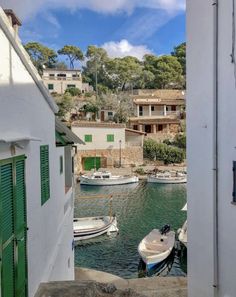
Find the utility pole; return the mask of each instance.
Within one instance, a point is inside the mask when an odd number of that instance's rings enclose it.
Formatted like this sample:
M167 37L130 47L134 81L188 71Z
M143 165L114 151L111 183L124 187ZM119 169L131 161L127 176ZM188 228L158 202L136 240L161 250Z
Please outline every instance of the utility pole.
M121 145L122 141L120 139L119 141L119 166L121 169Z

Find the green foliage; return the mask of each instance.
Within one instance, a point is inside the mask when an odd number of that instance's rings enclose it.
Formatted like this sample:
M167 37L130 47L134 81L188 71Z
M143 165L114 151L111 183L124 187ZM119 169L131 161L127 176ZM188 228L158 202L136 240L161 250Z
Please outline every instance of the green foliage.
M64 93L66 94L62 95L57 103L58 107L59 107L59 111L57 115L62 119L65 119L66 114L71 112L71 111L73 107L74 106L72 96L68 93Z
M66 63L61 61L62 62L57 62L54 67L55 68L59 70L67 70L68 69L68 65L67 67Z
M61 55L65 55L69 58L70 64L70 68L74 69L74 62L77 61L83 61L84 57L83 53L79 47L71 45L65 45L64 47L59 50L58 49L58 54Z
M29 42L24 46L30 57L33 63L37 69L40 74L42 75L44 66L50 68L56 67L55 66L57 62L57 55L55 51L37 42Z
M154 140L150 139L148 139L144 141L144 157L153 160L157 160L162 161L166 164L177 163L182 163L184 159L185 155L184 150L174 147L168 145L164 143L158 143Z
M174 50L171 54L177 58L182 67L183 74L185 75L186 73L186 44L185 42L181 44L175 47L174 46Z
M136 169L135 172L136 173L140 175L145 175L146 174L143 168L141 167L140 167Z
M177 134L174 139L173 144L178 147L182 149L186 149L186 134Z
M98 106L94 103L90 102L88 102L88 103L84 105L82 109L87 113L88 112L97 113L99 110Z
M81 90L79 88L73 87L69 87L71 88L67 88L65 92L65 93L69 93L70 95L74 97L75 96L80 96L81 94Z

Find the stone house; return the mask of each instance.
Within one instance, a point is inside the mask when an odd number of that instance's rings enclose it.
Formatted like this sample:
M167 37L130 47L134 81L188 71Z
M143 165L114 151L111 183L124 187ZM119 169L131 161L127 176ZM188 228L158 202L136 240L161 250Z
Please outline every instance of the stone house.
M129 118L129 127L135 130L141 131L147 133L147 136L153 138L157 140L161 140L173 136L180 131L181 127L181 118L183 117L185 108L185 92L181 90L135 90L135 94L132 96L133 100L135 116Z
M77 148L78 152L77 163L77 170L78 174L82 170L89 170L93 169L117 167L122 166L122 167L134 165L139 165L143 164L143 140L145 133L131 129L126 129L125 125L112 123L98 122L77 122L72 124L72 132L81 137L85 143L85 145L78 145Z
M83 83L81 71L78 69L69 70L49 69L44 69L43 71L43 75L42 77L44 84L50 93L64 94L66 90L66 89L74 87L79 89L83 93L89 92L93 91L92 87L87 83Z
M83 142L60 122L54 117L58 109L39 76L17 35L18 27L21 23L12 10L6 10L6 14L0 7L0 107L0 267L0 297L22 297L33 296L42 282L58 280L74 280L73 225L73 210L74 192L72 160L74 155L72 145Z

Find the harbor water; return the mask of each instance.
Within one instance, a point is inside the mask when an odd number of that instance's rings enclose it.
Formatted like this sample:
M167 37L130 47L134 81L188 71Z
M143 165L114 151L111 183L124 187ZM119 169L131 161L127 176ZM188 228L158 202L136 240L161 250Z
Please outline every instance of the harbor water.
M147 183L142 181L138 184L134 184L119 186L102 187L77 185L75 203L75 217L79 217L108 215L110 207L108 195L112 195L112 209L117 217L119 232L117 236L109 237L106 235L78 243L75 248L75 266L90 268L110 273L112 273L124 278L136 278L139 276L144 276L140 272L140 258L137 249L139 242L154 228L160 229L164 224L169 224L173 230L177 231L183 224L186 219L186 212L181 210L186 202L186 185L164 185ZM181 276L186 275L186 252L181 257L179 252L174 251L164 270L160 270L160 275ZM100 198L91 198L95 195Z

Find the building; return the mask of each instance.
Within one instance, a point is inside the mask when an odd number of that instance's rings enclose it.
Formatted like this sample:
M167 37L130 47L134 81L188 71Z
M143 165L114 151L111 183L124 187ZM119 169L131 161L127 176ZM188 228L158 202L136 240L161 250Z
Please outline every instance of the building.
M69 88L78 88L83 93L89 92L93 91L92 87L87 83L83 83L82 79L82 75L80 70L70 70L48 69L44 69L42 78L44 83L46 87L50 93L64 94L65 90Z
M26 51L20 42L17 33L20 22L11 9L5 12L0 8L0 96L0 251L0 297L7 297L33 297L38 288L40 283L56 280L72 280L74 276L73 231L73 170L72 166L73 156L72 143L83 142L59 121L55 119L55 114L58 110L52 98L44 86Z
M135 117L131 117L129 120L129 125L132 129L141 131L147 133L148 136L154 138L158 140L174 135L180 131L181 127L181 119L184 115L183 113L185 109L185 92L181 90L135 90L135 95L132 96L133 98Z
M86 145L78 145L77 172L83 170L87 170L103 168L107 168L123 166L139 165L143 164L143 139L145 134L146 133L130 129L126 129L125 125L121 124L98 122L77 122L72 125L72 130L76 135L80 135Z
M236 190L236 140L235 136L236 120L235 114L236 106L235 67L235 10L234 1L224 1L188 0L187 5L187 144L188 180L187 188L188 204L188 297L206 297L236 297L236 284L235 280L236 270L235 252L236 246L235 228L236 224L236 200L235 196Z

